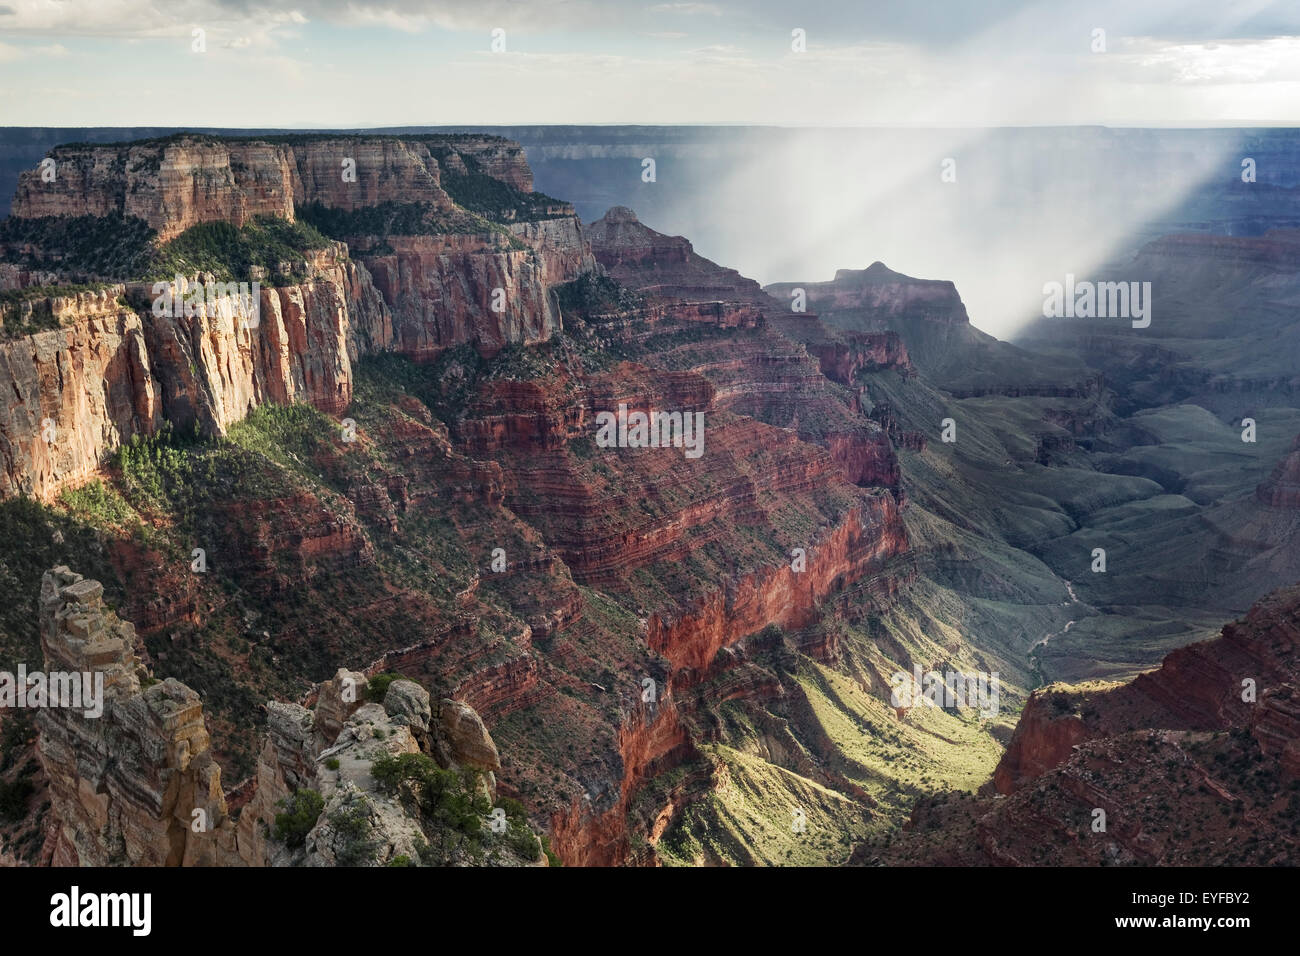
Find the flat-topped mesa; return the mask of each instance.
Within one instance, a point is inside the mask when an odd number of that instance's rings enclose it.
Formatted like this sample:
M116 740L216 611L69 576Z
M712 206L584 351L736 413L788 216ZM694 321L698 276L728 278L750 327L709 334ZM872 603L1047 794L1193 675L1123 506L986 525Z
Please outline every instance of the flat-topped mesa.
M918 279L893 271L878 261L861 270L839 269L830 282L789 282L775 283L764 287L765 292L787 303L796 288L802 288L806 294L808 311L822 314L844 311L864 314L878 321L882 331L889 320L897 317L921 319L944 324L969 325L969 316L952 281Z
M755 281L698 255L685 237L662 234L640 223L634 211L617 205L585 229L596 259L614 279L629 287L656 297L691 302L718 302L734 303L753 309L771 309L774 304Z
M261 215L293 220L295 162L288 147L261 142L227 142L204 137L178 137L174 140L115 146L64 146L53 149L42 167L21 172L10 214L22 218L122 215L142 219L166 241L198 223L219 220L241 225Z
M326 207L351 210L388 203L430 203L436 210L447 211L454 205L442 185L443 164L453 173L465 175L469 156L476 171L524 192L532 192L532 175L519 144L488 136L352 136L288 137L270 134L264 139L230 139L182 133L169 139L117 145L73 145L56 147L42 166L21 172L11 214L22 218L120 215L142 219L165 241L202 222L227 221L240 226L262 215L293 221L295 205L318 203Z

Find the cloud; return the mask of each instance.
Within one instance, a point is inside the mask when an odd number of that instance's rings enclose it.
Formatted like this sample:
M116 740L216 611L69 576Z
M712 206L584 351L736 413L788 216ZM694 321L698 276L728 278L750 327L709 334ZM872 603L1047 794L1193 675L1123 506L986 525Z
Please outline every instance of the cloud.
M654 5L648 8L651 13L678 13L688 15L722 16L722 10L718 6L706 3L686 2L676 2L672 3L662 3Z
M68 55L68 50L60 44L55 44L36 46L17 46L0 42L0 63L55 57L62 57Z
M90 95L112 90L113 113L96 108L98 123L164 120L158 98L144 93L139 71L120 64L148 62L139 45L148 42L160 56L188 54L191 29L203 28L212 60L239 57L239 75L215 84L207 73L169 75L168 93L241 115L240 125L308 123L311 115L362 125L497 122L562 123L737 123L815 125L1012 125L1092 123L1300 121L1300 4L1206 0L1081 0L1068 6L1045 0L916 0L905 5L844 1L793 6L785 0L757 0L744 4L639 0L346 0L296 0L293 9L274 9L270 0L5 0L4 41L0 46L0 88L22 89L22 69L6 65L36 55L59 56L76 36L105 40L76 47L79 58L65 67ZM311 103L287 101L276 83L336 91ZM489 31L500 26L510 35L509 54L487 54ZM1091 29L1106 29L1110 53L1090 54ZM790 29L807 28L807 52L790 50ZM418 90L450 90L456 97L420 98ZM81 114L57 116L60 123L85 122Z
M1139 38L1127 45L1124 52L1130 56L1130 75L1135 82L1195 85L1282 82L1300 82L1300 37L1287 36L1255 40L1240 40L1211 43L1192 43L1170 44L1148 38Z

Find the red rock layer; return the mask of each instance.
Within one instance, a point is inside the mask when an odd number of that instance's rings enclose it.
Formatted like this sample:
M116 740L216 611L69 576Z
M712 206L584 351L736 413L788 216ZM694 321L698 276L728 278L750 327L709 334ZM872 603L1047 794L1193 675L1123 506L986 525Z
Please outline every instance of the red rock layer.
M588 225L586 232L596 258L612 277L629 286L652 295L688 301L722 301L758 303L768 307L771 303L757 283L696 254L691 243L685 238L667 236L641 225L633 211L625 207L612 207L602 218Z
M689 686L691 678L683 672L705 673L719 650L771 624L797 631L813 622L819 602L832 592L850 586L888 558L907 549L906 539L892 498L884 495L872 499L872 514L855 510L825 539L807 551L807 569L797 573L788 564L749 574L722 590L706 595L692 610L676 618L652 617L647 636L649 645L668 659L679 676L679 686Z
M325 137L291 144L181 136L170 139L122 146L64 146L51 151L55 174L52 182L38 169L21 172L11 212L16 217L125 215L144 219L164 241L201 222L228 221L240 226L261 215L294 220L294 204L318 202L334 208L353 209L389 201L426 202L444 211L453 205L441 185L441 168L435 152L464 169L463 155L476 158L483 173L531 193L532 177L519 145L494 137L460 137L434 140L388 137Z
M511 249L497 232L480 235L394 236L387 239L394 253L366 256L366 264L393 313L397 349L417 359L434 357L451 346L472 342L484 355L492 356L509 344L535 344L548 339L561 326L546 284L574 278L585 262L582 252L570 249L548 250L539 256L534 252Z
M1300 769L1300 683L1300 587L1270 594L1241 621L1225 626L1221 637L1172 652L1160 667L1127 684L1100 689L1040 689L1029 701L995 781L1002 796L940 795L919 801L908 824L882 852L863 847L853 857L859 863L947 865L1294 865L1300 854L1295 828L1294 785Z
M618 752L622 761L623 773L618 785L618 798L611 808L594 814L586 801L578 800L566 812L554 814L551 821L551 839L553 848L567 866L615 866L628 859L630 848L627 820L628 808L639 787L655 775L669 771L695 755L694 746L671 701L660 704L653 714L643 711L637 713L620 727L618 735Z
M1070 697L1050 688L1033 693L993 778L999 792L1009 793L1067 759L1074 744L1134 727L1204 731L1223 730L1247 725L1259 708L1258 697L1266 689L1295 681L1300 673L1300 593L1294 589L1273 594L1253 607L1244 620L1224 626L1220 637L1176 650L1167 655L1160 667L1112 689L1084 695L1079 704L1071 703ZM1252 681L1256 701L1243 700L1244 681Z

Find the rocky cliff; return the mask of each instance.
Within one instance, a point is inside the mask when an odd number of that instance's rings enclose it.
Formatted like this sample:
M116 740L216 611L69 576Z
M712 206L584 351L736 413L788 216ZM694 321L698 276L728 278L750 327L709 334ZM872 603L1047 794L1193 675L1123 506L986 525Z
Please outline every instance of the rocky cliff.
M14 398L0 409L0 496L26 493L45 500L96 472L105 455L134 435L153 435L164 423L217 436L260 404L304 402L339 415L352 399L352 364L363 354L392 346L394 336L389 309L363 269L337 244L314 257L308 279L296 285L261 289L257 320L228 309L203 308L196 317L155 316L150 284L115 285L105 291L24 302L9 309L45 310L60 326L52 330L0 341L0 374Z
M242 140L184 134L166 139L110 146L72 145L52 149L44 166L21 173L10 215L24 218L118 215L142 219L165 241L202 222L225 221L241 225L263 215L293 221L296 205L319 203L327 207L352 210L385 202L426 203L446 212L454 204L441 185L442 165L464 174L467 156L483 174L528 194L532 191L532 176L519 145L494 137L301 137Z
M323 137L261 142L186 136L140 144L60 147L51 153L56 175L48 182L37 169L23 175L14 203L15 217L128 216L145 220L162 243L203 222L224 221L240 225L268 216L292 221L303 204L351 213L383 204L416 205L455 217L455 231L440 233L436 218L415 235L360 235L368 255L353 257L341 242L304 253L301 280L262 288L256 317L206 307L195 316L154 315L152 283L130 282L93 293L30 299L5 306L0 321L0 379L15 398L0 415L0 497L24 492L46 500L91 475L110 451L133 435L153 435L165 424L217 436L260 404L304 402L336 416L352 401L354 364L365 355L394 350L424 360L465 342L491 355L508 345L543 342L563 326L550 289L595 266L576 218L563 208L535 221L511 221L507 229L466 215L440 185L444 169L459 177L486 177L528 196L533 182L519 146L491 137ZM16 288L51 280L51 274L11 267L6 282ZM201 273L190 281L213 281Z
M48 781L53 813L46 850L53 865L201 865L218 863L233 846L219 770L209 751L209 740L198 695L175 679L150 683L136 659L134 628L104 607L100 582L87 580L63 567L45 574L40 599L44 670L104 675L103 715L96 718L75 710L46 708L39 713L37 754Z
M597 259L616 280L653 295L688 301L718 301L772 306L771 302L756 282L698 255L689 240L656 232L639 222L633 210L622 206L610 208L602 218L591 223L585 230Z
M1300 588L1289 588L1262 599L1243 619L1225 626L1220 637L1169 653L1160 667L1122 685L1051 686L1032 695L993 780L1003 798L923 799L904 833L876 859L883 862L1024 865L1092 865L1110 863L1154 865L1293 864L1296 858L1293 787L1297 776L1297 691L1300 661ZM866 863L874 851L864 849L857 858Z
M542 863L541 845L520 851L527 842L486 839L489 855L467 838L479 826L451 835L410 800L411 794L376 784L377 764L406 755L453 774L468 772L478 779L468 796L483 800L483 815L496 797L495 773L502 769L496 746L476 712L463 702L444 700L434 707L426 690L412 681L396 680L376 694L363 673L343 670L313 691L314 711L296 703L271 701L266 707L268 728L254 777L226 795L212 754L200 696L175 678L155 682L137 658L135 629L103 605L101 585L60 566L45 575L40 599L44 672L71 672L104 677L103 715L50 707L39 711L37 752L51 802L44 859L53 866L330 865L381 865L394 861L513 865ZM277 818L306 793L320 796L314 817L287 839ZM515 833L528 834L527 822L517 818L508 824Z
M25 171L20 177L10 214L23 218L124 215L142 219L164 239L173 238L197 223L221 220L241 225L259 216L293 219L295 169L292 154L285 146L266 143L232 143L196 137L181 137L171 141L118 146L65 146L51 151L43 168Z
M869 313L882 329L892 320L912 318L943 324L969 324L969 318L953 283L949 281L915 279L889 269L882 262L875 262L865 269L839 269L830 282L796 283L775 283L764 290L782 302L789 302L796 287L804 289L808 299L808 309L822 314L855 311Z
M865 380L914 381L909 348L891 329L839 329L764 296L756 285L615 212L590 252L578 223L561 208L536 219L470 214L465 180L494 165L509 179L509 157L426 143L428 152L380 148L375 157L433 175L456 208L412 217L331 197L324 181L339 153L322 151L317 167L293 163L294 182L318 184L296 197L339 212L313 221L337 226L349 243L311 257L308 277L264 294L257 328L203 316L163 321L127 307L123 321L136 320L154 417L218 434L245 417L234 441L168 448L168 471L146 497L113 469L102 476L129 518L102 533L150 666L203 691L209 754L248 779L226 794L220 850L245 863L346 863L358 850L357 819L366 818L393 859L420 851L405 788L428 778L417 757L477 768L551 827L556 853L569 864L778 861L787 850L816 863L842 862L844 839L883 826L914 779L896 760L908 741L929 734L946 755L974 746L991 767L992 736L952 715L895 714L884 675L914 657L974 659L950 620L934 628L916 595L896 445L921 446L893 419L863 413ZM704 416L701 455L674 448L604 447L595 441L596 415L620 407ZM321 794L321 819L297 846L272 839L277 805L306 789ZM342 665L369 660L364 676L401 673L428 695L396 679L382 700L344 702ZM788 803L807 804L834 840L789 838ZM367 788L368 767L409 769L396 794ZM89 460L143 425L131 402ZM465 732L478 758L447 756L437 743ZM210 573L190 574L187 556L196 536L209 551ZM592 273L592 255L621 271L631 288ZM270 698L264 726L254 738L248 702ZM711 822L724 836L706 848L690 844ZM128 394L107 359L110 398ZM339 436L341 414L358 423L354 442ZM481 734L459 705L481 713ZM139 287L121 290L138 307Z
M387 241L393 252L367 255L363 261L393 313L397 349L417 359L428 359L455 345L470 342L486 354L495 354L508 344L534 344L549 339L561 326L550 299L546 277L558 282L577 274L567 266L562 253L540 260L533 252L510 249L498 234L482 236L391 236Z

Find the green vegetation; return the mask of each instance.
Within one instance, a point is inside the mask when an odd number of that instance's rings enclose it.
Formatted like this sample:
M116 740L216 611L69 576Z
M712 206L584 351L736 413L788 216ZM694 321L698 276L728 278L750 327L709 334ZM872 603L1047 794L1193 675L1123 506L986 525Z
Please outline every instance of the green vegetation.
M338 835L336 846L336 863L343 866L357 866L372 862L380 843L371 839L370 808L364 795L358 793L352 795L349 800L332 811L327 818L328 823Z
M305 845L306 837L314 827L324 807L324 801L320 793L312 789L302 788L278 802L277 806L284 807L283 811L276 814L272 834L275 839L291 849L298 849Z
M496 238L502 247L517 250L529 248L504 227L472 212L461 210L439 211L432 204L386 201L377 205L348 210L324 206L318 203L307 204L296 208L295 214L300 222L310 225L324 235L353 243L359 255L391 254L393 248L383 240L393 236L430 235L476 235ZM363 248L358 244L363 237L379 240L375 246Z
M100 292L112 287L110 283L29 286L23 289L0 291L0 338L11 339L61 328L63 322L55 315L47 300L58 297L69 296L84 292ZM128 304L120 294L116 299L116 304L125 309ZM23 303L32 303L29 311L21 308Z
M303 252L326 247L329 241L308 223L292 223L272 217L263 217L239 227L224 221L197 224L169 241L159 244L155 232L141 219L116 214L102 217L48 217L28 219L10 217L0 221L0 250L9 250L4 258L35 268L56 268L62 272L123 280L160 280L209 271L222 281L250 281L253 267L264 268L268 283L283 283L306 274ZM11 248L20 244L35 250L18 253Z
M546 834L541 834L540 840L543 852L546 857L550 867L562 867L563 863L557 854L552 849L549 838Z
M106 216L18 218L12 216L0 221L0 250L19 244L33 247L37 250L20 255L11 251L5 258L36 268L55 268L72 273L83 273L109 278L139 277L147 271L152 254L152 243L156 233L142 219L115 214Z
M7 340L54 330L62 327L60 320L50 312L34 312L30 318L20 321L17 312L11 308L7 309L0 305L0 338Z
M392 402L407 394L416 397L449 426L463 416L466 405L473 395L477 380L486 362L471 345L466 344L447 350L431 363L418 363L407 357L393 353L379 353L363 357L356 367L355 399L357 405L379 405Z
M263 217L239 227L226 222L199 223L157 248L144 274L145 279L169 279L177 275L189 275L199 272L211 272L221 281L251 281L253 268L262 268L269 284L283 285L306 276L307 268L303 252L326 248L329 240L308 223L288 221L272 217Z
M369 679L366 690L366 700L382 704L389 686L394 680L410 679L399 673L389 672L376 675Z
M644 296L628 288L609 276L585 273L576 279L558 287L557 292L560 307L567 314L576 312L583 316L632 311L644 307Z
M323 234L340 239L362 236L384 237L394 235L416 235L435 231L468 232L469 221L459 222L452 219L438 225L453 227L445 229L432 229L437 216L435 208L430 203L408 203L388 201L375 205L351 210L324 206L318 202L296 207L295 214L300 221L309 224Z
M559 200L539 192L527 193L486 174L472 171L467 174L460 174L444 171L441 178L441 185L458 205L494 221L535 221L571 215L568 205ZM472 157L465 157L467 165L472 165Z
M431 819L465 835L478 834L482 828L481 817L491 810L486 798L477 792L477 775L471 772L460 773L439 768L430 757L421 753L410 753L397 756L385 756L374 761L371 772L377 783L387 790L396 791L405 785L416 795L422 811Z
M427 863L447 863L461 850L477 858L481 854L484 834L482 819L492 810L480 787L478 773L471 771L442 770L427 754L409 753L396 756L382 756L372 763L371 774L382 789L399 795L417 806L427 828L437 831L437 847L421 857Z
M143 534L138 513L128 504L116 487L97 478L77 487L66 489L60 494L59 503L72 514L97 527L105 529L137 529Z

